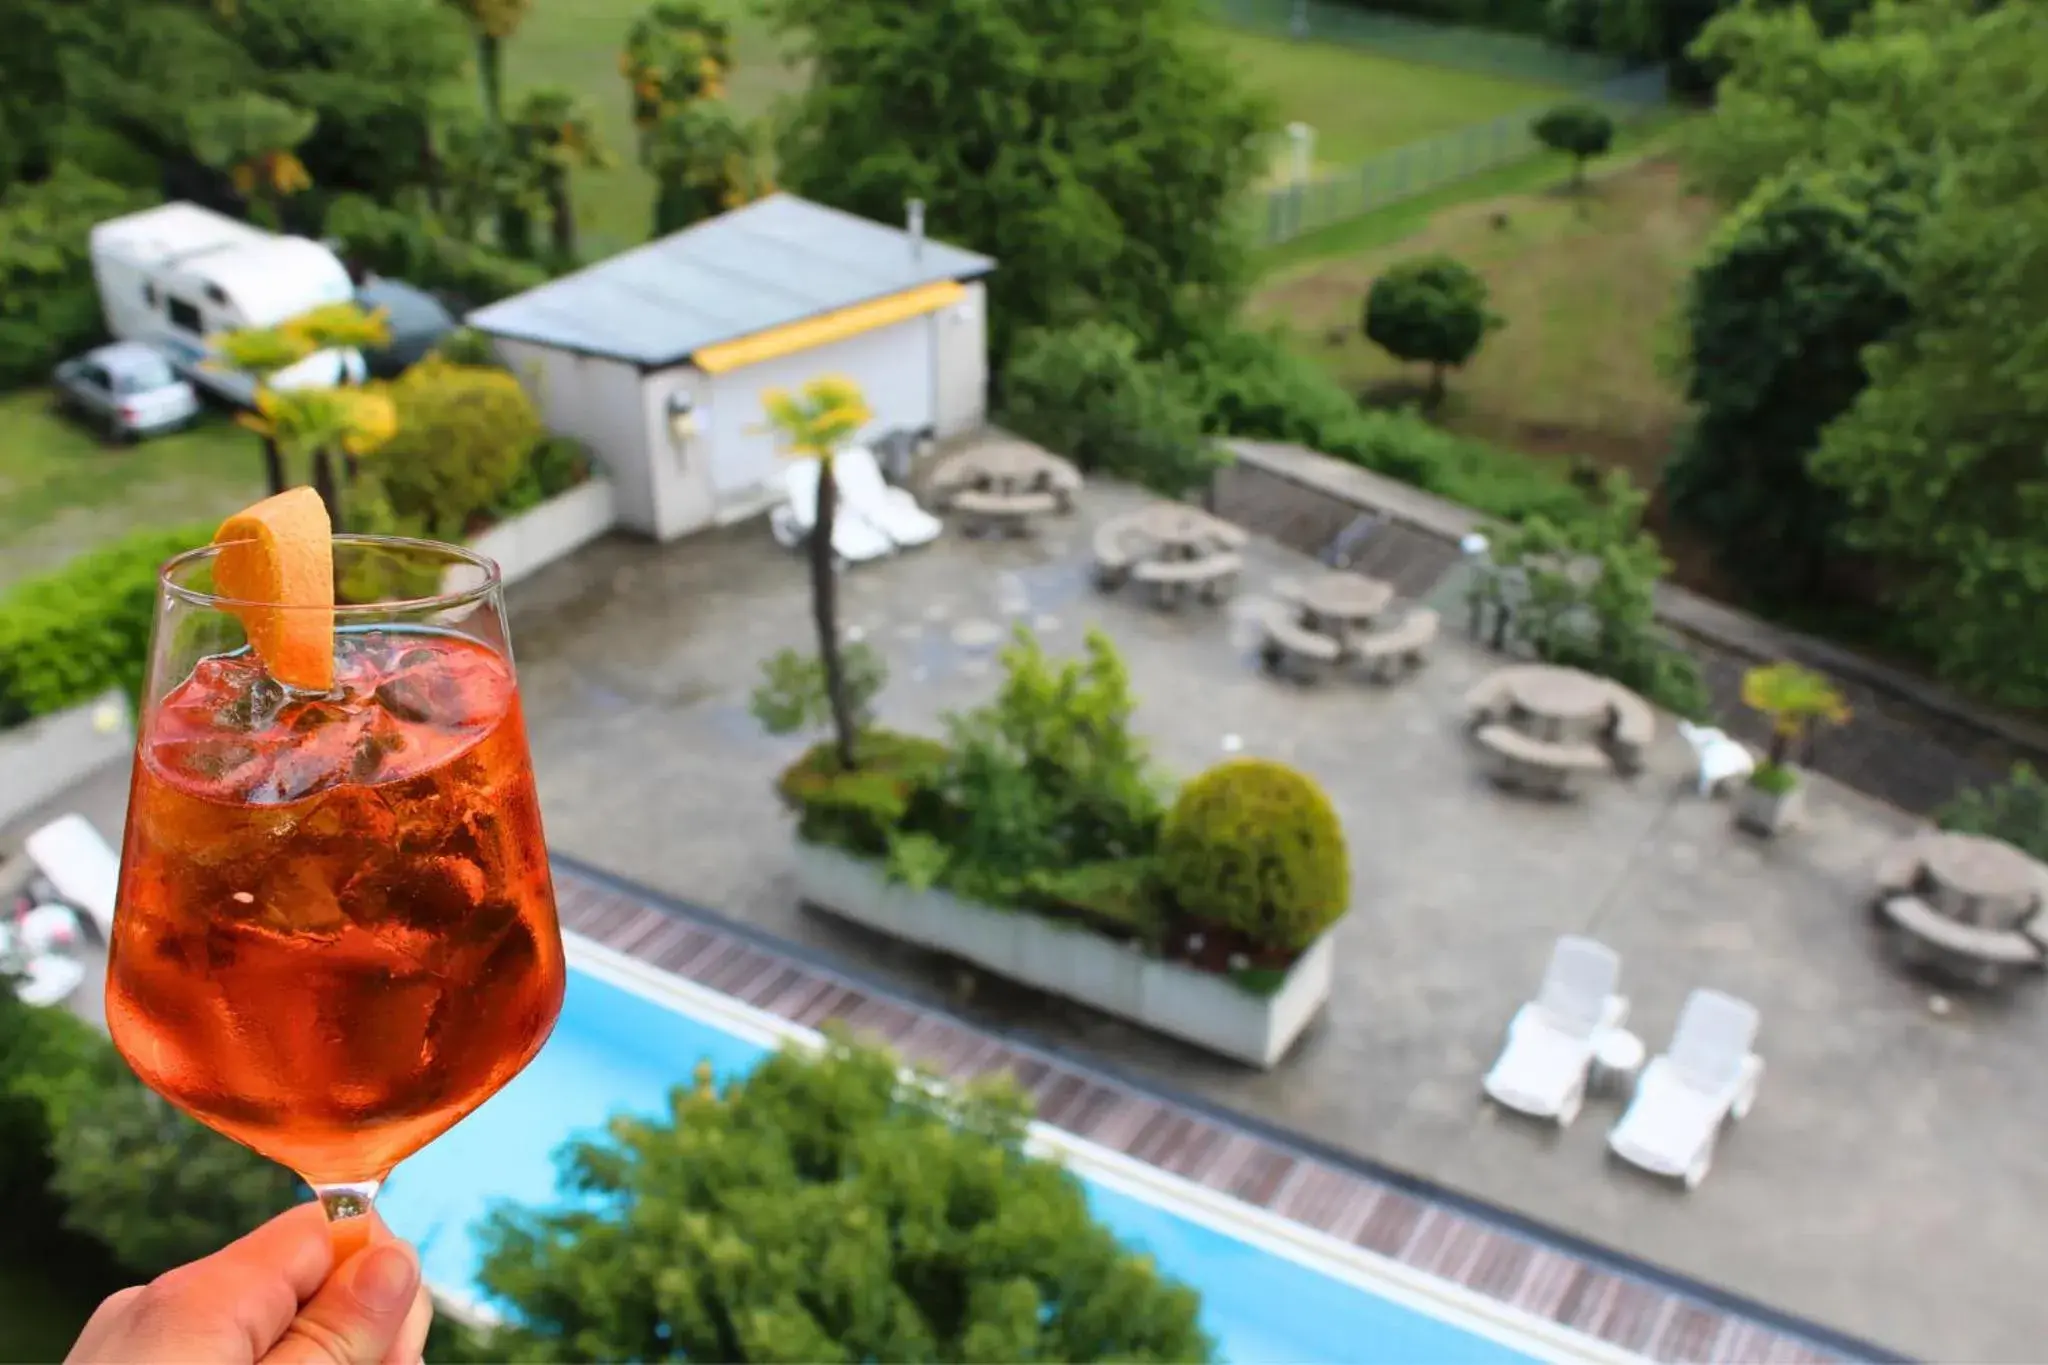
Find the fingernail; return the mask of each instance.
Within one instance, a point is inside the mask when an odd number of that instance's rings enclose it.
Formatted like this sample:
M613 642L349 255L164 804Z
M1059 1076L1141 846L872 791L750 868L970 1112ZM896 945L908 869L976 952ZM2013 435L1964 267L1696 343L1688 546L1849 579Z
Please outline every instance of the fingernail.
M413 1257L401 1247L388 1244L367 1249L353 1277L352 1289L359 1301L368 1309L379 1314L396 1312L410 1306L418 1285L419 1272Z

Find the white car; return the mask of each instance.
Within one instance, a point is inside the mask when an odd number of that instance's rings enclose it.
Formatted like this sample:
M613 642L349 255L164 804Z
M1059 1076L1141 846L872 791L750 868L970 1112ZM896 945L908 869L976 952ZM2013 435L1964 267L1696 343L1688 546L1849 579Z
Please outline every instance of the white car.
M131 440L182 428L200 413L201 403L191 384L177 374L169 360L155 348L137 342L119 342L98 348L57 368L53 381L62 400L117 440Z

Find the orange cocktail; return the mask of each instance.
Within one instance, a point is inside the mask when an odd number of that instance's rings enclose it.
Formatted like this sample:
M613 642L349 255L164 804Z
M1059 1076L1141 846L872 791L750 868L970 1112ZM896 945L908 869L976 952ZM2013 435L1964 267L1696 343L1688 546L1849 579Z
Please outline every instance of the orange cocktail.
M448 546L339 537L331 570L253 580L304 596L306 581L429 582L445 591L384 602L251 603L217 594L211 576L250 578L224 555L251 550L252 541L188 556L166 568L135 767L109 970L106 1014L117 1047L148 1086L208 1125L299 1172L341 1219L365 1212L378 1180L505 1085L540 1049L560 1010L566 976L544 841L493 565Z

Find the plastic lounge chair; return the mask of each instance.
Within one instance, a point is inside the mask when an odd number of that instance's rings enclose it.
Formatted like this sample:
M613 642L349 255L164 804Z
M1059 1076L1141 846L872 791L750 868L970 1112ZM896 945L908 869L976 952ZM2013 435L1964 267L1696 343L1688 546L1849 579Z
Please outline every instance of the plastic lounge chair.
M29 959L15 988L17 998L26 1004L37 1007L50 1007L61 1003L77 990L84 978L85 969L77 960L57 955L41 955Z
M792 549L807 541L815 524L820 471L817 462L808 459L789 462L783 473L788 502L771 515L771 529L778 542ZM894 552L895 543L842 497L834 518L833 551L841 560L858 563L883 557Z
M57 893L67 903L86 913L98 928L103 942L111 940L119 869L118 855L84 816L72 812L37 830L25 840L25 851Z
M1752 1050L1761 1020L1752 1005L1717 991L1695 990L1681 1011L1669 1050L1651 1061L1639 1081L1633 1100L1609 1135L1609 1147L1617 1156L1652 1173L1681 1180L1687 1189L1697 1189L1710 1169L1717 1138L1726 1120L1744 1118L1753 1105L1764 1063Z
M841 451L834 459L835 476L846 507L857 509L862 519L881 530L899 548L912 548L929 544L941 534L945 523L922 508L908 490L888 485L871 449L857 446Z
M1694 751L1697 763L1698 794L1704 797L1713 794L1726 782L1749 775L1755 768L1755 758L1747 747L1718 728L1698 726L1681 719L1676 727Z
M17 926L21 942L25 950L34 955L75 946L80 938L80 924L77 914L69 906L43 903L20 917Z
M1583 1101L1596 1038L1603 1029L1619 1028L1628 1015L1628 1001L1617 993L1620 958L1607 946L1580 936L1564 936L1557 942L1536 999L1521 1006L1511 1022L1503 1051L1482 1082L1486 1095L1505 1107L1567 1127L1577 1116Z

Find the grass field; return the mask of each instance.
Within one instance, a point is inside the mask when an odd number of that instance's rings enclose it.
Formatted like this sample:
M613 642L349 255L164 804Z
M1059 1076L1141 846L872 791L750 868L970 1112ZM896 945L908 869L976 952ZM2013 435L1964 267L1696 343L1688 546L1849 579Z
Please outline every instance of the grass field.
M1441 419L1446 426L1542 457L1584 454L1605 465L1629 469L1645 487L1653 486L1684 406L1667 368L1682 285L1716 220L1712 205L1686 191L1679 166L1658 156L1597 181L1583 198L1548 190L1473 201L1438 210L1407 235L1275 272L1251 302L1254 320L1285 323L1301 347L1367 401L1405 400L1419 390L1421 368L1405 366L1364 339L1359 329L1364 296L1381 268L1403 257L1444 251L1484 274L1505 327L1489 337L1474 363L1454 377Z
M1269 95L1283 122L1302 121L1316 129L1315 158L1320 168L1343 167L1404 144L1562 98L1560 87L1396 60L1355 46L1279 38L1208 25L1208 37L1223 46L1244 82ZM1276 164L1286 150L1276 149Z
M261 460L255 437L219 418L180 433L127 446L108 445L94 432L52 408L46 390L30 389L0 397L0 589L23 577L57 567L75 555L138 528L217 519L263 495Z

